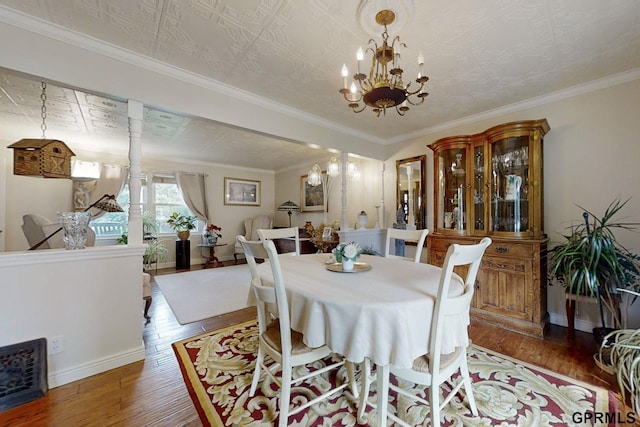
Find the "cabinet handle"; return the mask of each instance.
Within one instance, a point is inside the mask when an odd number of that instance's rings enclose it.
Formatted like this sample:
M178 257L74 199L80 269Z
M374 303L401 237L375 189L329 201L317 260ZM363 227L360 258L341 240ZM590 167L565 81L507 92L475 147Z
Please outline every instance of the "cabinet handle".
M475 283L475 289L480 289L480 284L479 280L476 280Z
M508 248L506 247L496 247L496 252L500 253L504 253L508 252Z

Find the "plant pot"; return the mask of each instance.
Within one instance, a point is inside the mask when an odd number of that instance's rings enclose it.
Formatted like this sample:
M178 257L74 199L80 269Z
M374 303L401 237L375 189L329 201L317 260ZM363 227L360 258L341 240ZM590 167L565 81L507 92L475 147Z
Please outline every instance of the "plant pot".
M598 345L601 345L604 339L607 335L615 330L614 328L608 328L596 327L598 328L593 328L592 332L595 340Z
M342 263L343 271L353 271L354 267L354 260L343 260Z
M190 231L188 230L184 230L186 231L179 231L178 230L177 235L180 240L188 240L190 236Z

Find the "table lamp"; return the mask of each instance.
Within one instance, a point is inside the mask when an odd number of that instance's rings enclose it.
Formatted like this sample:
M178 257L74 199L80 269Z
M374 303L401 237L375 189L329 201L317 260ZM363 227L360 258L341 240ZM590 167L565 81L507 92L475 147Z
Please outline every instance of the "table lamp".
M289 220L289 227L291 227L291 216L293 211L299 211L300 207L292 201L288 200L280 205L277 209L279 211L286 211L288 212Z

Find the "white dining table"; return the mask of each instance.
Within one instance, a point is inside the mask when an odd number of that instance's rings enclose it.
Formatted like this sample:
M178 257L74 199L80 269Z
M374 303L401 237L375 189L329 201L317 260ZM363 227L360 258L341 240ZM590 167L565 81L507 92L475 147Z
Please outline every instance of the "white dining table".
M302 333L305 344L311 347L326 345L334 352L343 356L349 361L360 364L366 357L377 365L378 384L388 381L389 365L410 368L415 358L428 352L431 321L442 268L428 264L411 262L401 259L362 255L357 261L371 266L371 270L351 273L331 271L326 267L330 254L312 254L297 256L283 255L279 257L287 294L292 329ZM453 352L455 347L468 345L469 314L447 318L447 331L443 339L443 353ZM463 293L463 280L455 273L448 296L457 296ZM258 271L264 284L273 281L269 262L258 265ZM377 425L384 425L383 420L379 419ZM386 410L377 413L386 415ZM383 402L378 402L379 409Z

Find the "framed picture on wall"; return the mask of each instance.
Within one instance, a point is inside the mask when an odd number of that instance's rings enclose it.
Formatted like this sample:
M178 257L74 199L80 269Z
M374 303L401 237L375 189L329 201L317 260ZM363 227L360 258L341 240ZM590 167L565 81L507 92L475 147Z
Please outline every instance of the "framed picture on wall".
M312 186L308 184L308 175L301 176L301 202L300 204L302 212L324 212L324 200L323 187L322 185ZM323 172L323 179L325 179L326 172Z
M224 180L224 205L260 206L261 202L261 181L247 180L225 177Z

